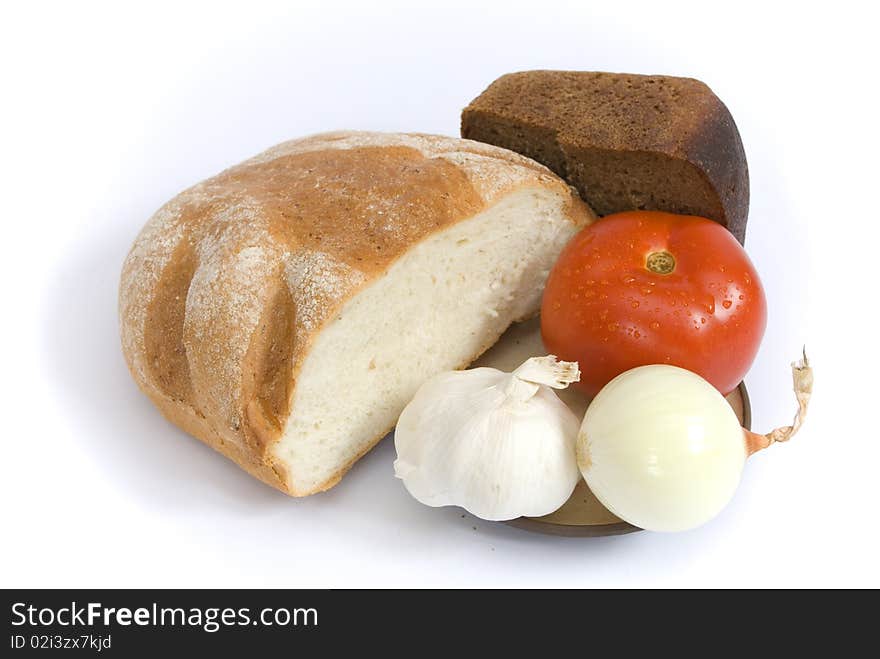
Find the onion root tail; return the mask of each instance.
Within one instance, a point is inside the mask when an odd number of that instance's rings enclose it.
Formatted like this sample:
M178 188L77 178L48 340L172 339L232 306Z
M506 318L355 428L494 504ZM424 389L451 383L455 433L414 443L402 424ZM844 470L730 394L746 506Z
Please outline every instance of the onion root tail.
M798 409L791 425L777 428L766 434L759 434L744 429L746 446L749 455L766 448L775 443L785 442L795 435L801 427L806 416L813 386L813 372L804 348L802 358L792 364L793 387L798 404Z

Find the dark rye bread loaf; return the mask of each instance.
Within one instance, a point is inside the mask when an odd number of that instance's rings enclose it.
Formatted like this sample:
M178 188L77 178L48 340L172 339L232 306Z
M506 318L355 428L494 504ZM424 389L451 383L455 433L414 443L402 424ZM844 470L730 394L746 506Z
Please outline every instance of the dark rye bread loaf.
M648 209L703 216L725 225L740 242L744 242L749 200L749 183L746 159L740 135L728 109L703 82L688 78L592 72L532 71L504 75L494 82L462 112L461 136L504 147L539 161L571 183L599 215L634 209Z

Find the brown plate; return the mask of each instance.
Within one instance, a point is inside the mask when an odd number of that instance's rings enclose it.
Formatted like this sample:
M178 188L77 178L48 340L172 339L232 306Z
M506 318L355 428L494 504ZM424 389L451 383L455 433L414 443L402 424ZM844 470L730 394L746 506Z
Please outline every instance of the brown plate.
M585 482L581 480L568 501L555 512L541 517L531 518L524 517L513 520L507 524L533 532L555 535L592 537L624 534L642 530L623 521L604 508L589 489ZM541 340L539 318L513 325L502 337L497 344L483 355L473 366L489 366L506 371L512 371L529 357L548 354ZM738 389L726 397L743 427L751 429L751 414L750 403L745 385L741 383ZM579 418L583 417L589 401L583 394L573 388L557 391L562 400L572 409Z

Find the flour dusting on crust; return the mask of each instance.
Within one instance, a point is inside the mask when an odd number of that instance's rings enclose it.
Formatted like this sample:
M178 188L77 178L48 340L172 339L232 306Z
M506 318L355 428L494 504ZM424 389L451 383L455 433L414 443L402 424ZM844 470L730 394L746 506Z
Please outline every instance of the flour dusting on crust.
M280 248L267 238L267 217L261 203L252 198L242 198L224 206L213 214L212 219L197 247L198 265L192 279L186 301L185 343L194 379L202 384L195 391L203 410L210 410L234 426L238 423L237 402L241 399L242 363L253 333L259 323L264 306L273 284L271 273L276 269L281 252Z
M199 186L195 186L166 203L152 216L136 238L123 267L120 286L119 306L121 338L125 354L130 356L132 366L142 379L146 376L142 343L148 303L163 271L186 233L186 227L182 219L184 209L198 203L200 198Z
M315 251L305 251L286 255L285 276L295 305L297 316L297 340L302 341L327 318L328 310L334 309L341 305L354 289L359 288L366 280L364 273L321 252Z
M474 185L489 203L507 190L537 177L549 185L564 185L549 169L534 161L514 152L488 144L465 139L415 133L400 134L351 131L338 131L314 135L306 138L284 142L244 162L240 168L313 151L373 147L408 147L418 151L427 158L442 158L460 166Z

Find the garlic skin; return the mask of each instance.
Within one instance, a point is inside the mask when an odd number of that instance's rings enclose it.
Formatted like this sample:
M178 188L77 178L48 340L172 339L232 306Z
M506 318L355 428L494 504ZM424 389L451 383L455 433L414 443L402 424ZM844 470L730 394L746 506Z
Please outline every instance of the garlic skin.
M500 521L525 516L539 516L551 513L567 501L580 478L575 447L580 421L550 388L563 388L580 377L576 363L558 362L553 355L528 360L511 374L490 367L442 373L424 383L400 416L395 432L397 459L394 464L395 473L415 499L432 507L456 505L485 520Z
M667 365L650 365L636 368L621 374L605 386L592 402L584 417L577 443L578 463L587 484L603 505L620 518L640 528L656 531L681 531L694 528L712 519L726 506L737 488L747 456L744 433L735 414L722 395L703 378L687 370Z

